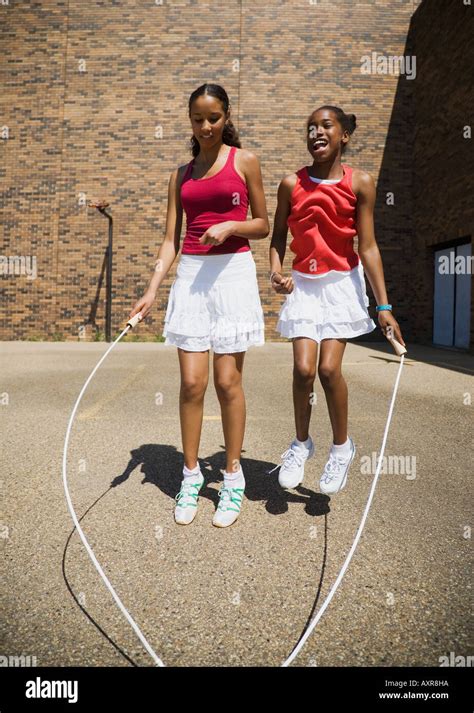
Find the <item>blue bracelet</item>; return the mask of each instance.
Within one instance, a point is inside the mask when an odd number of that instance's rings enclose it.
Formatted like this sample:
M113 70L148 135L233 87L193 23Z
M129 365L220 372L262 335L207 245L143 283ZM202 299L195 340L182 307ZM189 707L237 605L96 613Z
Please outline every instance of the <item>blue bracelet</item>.
M385 305L380 305L376 306L376 311L378 312L384 310L392 310L392 306L391 304L387 304Z

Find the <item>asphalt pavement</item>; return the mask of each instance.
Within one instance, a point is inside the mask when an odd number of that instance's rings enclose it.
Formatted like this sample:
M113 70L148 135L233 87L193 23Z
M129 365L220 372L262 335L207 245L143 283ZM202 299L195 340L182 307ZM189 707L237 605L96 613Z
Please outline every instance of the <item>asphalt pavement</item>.
M179 372L176 348L157 343L119 343L95 375L79 407L71 434L68 458L68 481L74 507L90 544L113 586L158 655L170 666L279 666L287 657L334 582L353 542L369 493L399 362L388 344L348 343L342 367L349 389L349 433L358 447L345 490L331 498L319 493L318 483L332 440L324 392L317 379L310 432L317 450L307 465L304 483L293 492L280 489L276 471L268 476L295 435L291 391L292 355L290 343L271 343L248 350L243 367L248 419L242 461L247 487L241 515L234 525L224 530L211 525L225 461L219 405L210 375L199 458L206 477L195 522L184 528L173 521L174 498L179 489L183 461L178 408ZM439 666L441 657L471 655L470 606L473 440L472 432L473 358L463 353L409 344L385 452L386 459L361 541L339 590L294 665L306 666ZM63 445L69 416L82 385L107 347L104 343L2 342L1 349L0 415L2 432L0 546L3 551L1 605L3 617L0 652L7 656L31 656L37 666L152 666L153 662L123 617L92 564L74 527L66 502L62 478Z

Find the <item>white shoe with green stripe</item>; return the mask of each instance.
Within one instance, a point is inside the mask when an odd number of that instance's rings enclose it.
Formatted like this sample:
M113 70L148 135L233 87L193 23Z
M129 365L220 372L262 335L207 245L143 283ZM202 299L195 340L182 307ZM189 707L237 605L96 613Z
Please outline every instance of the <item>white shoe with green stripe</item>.
M236 520L240 513L244 492L244 488L235 487L230 487L223 485L219 492L219 501L218 506L213 518L213 525L220 527L226 527L232 525Z
M197 511L197 507L199 492L204 482L204 477L201 473L201 478L198 480L194 478L184 478L182 482L180 491L175 498L176 502L175 511L175 519L176 523L186 525L191 523L194 519Z

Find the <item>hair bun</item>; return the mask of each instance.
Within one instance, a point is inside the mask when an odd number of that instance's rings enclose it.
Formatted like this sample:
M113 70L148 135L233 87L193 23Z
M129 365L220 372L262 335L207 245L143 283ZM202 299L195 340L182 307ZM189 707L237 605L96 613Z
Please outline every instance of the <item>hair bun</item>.
M350 133L352 134L355 130L357 125L356 122L356 116L355 114L351 114L349 115L350 125Z

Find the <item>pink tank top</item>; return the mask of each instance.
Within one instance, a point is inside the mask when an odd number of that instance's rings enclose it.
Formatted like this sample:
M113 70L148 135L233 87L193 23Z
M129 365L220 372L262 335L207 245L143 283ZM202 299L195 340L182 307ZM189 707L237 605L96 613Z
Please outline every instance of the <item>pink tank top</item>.
M295 255L292 266L297 271L313 275L324 274L331 270L347 272L359 264L359 257L353 248L353 239L356 234L356 207L357 199L352 189L352 168L342 163L344 177L336 184L315 183L310 180L306 166L297 171L297 182L291 194L291 210L287 223L293 237L289 247Z
M187 218L186 232L182 247L182 254L219 254L241 252L250 250L249 239L233 235L226 239L222 245L203 245L198 240L210 226L230 220L245 221L247 217L248 205L248 191L246 183L237 172L234 166L234 158L236 151L236 147L230 147L226 162L222 169L211 177L199 179L192 179L191 175L194 159L188 164L181 186L181 202Z

